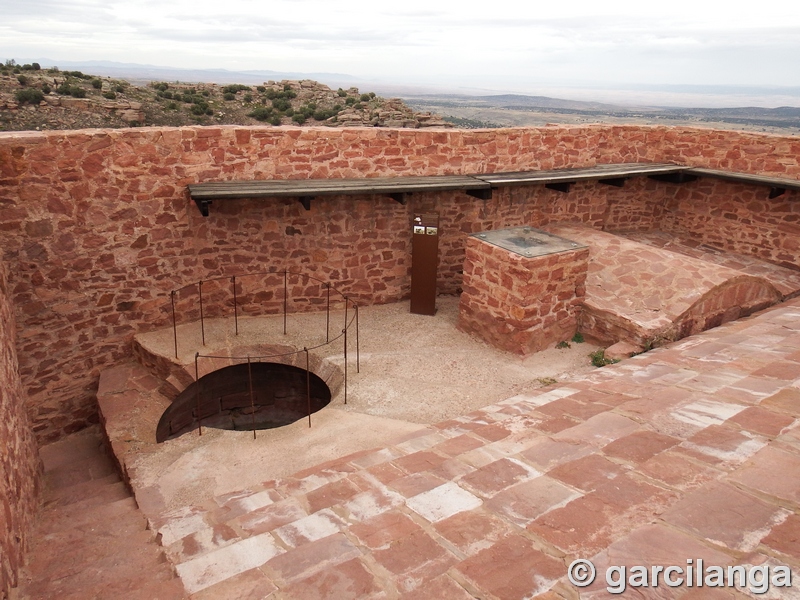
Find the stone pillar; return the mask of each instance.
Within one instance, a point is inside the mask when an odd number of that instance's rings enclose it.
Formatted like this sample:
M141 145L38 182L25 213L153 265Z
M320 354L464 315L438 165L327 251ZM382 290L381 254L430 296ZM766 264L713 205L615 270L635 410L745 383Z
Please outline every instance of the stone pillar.
M475 334L490 344L504 350L523 355L539 351L560 341L572 339L577 327L577 320L585 292L585 282L588 266L589 249L584 246L569 243L567 249L550 253L516 252L485 241L478 235L467 239L463 287L460 303L458 327L463 331Z

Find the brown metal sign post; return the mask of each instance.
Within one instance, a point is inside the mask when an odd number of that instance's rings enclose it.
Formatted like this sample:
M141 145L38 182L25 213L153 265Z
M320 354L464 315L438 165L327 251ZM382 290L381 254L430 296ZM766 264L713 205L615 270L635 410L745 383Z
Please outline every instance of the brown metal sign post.
M439 217L438 213L415 214L412 226L412 255L411 298L410 311L415 314L434 315L436 311L435 307L438 263Z

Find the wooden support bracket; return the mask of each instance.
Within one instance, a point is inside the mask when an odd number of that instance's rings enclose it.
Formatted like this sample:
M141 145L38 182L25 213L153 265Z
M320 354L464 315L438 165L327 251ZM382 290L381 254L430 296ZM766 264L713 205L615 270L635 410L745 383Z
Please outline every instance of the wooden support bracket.
M628 179L624 177L619 177L621 178L617 178L601 179L597 181L601 184L612 186L618 188L622 188L627 180Z
M545 188L557 191L564 193L568 193L571 186L573 182L555 182L553 183L549 183L545 184Z
M786 188L776 187L771 187L768 195L769 199L773 199L778 197L782 195L786 192Z
M469 189L465 191L468 196L483 200L490 200L492 197L492 188L485 189Z

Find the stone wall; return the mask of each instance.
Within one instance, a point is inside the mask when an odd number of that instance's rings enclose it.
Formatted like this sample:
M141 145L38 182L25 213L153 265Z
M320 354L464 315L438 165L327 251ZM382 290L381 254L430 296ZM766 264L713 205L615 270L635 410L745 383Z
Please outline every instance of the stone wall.
M0 259L0 524L0 598L7 598L10 587L16 587L18 570L27 547L28 536L37 507L40 467L36 443L24 405L24 393L19 376L15 346L15 330L13 310L8 296L7 269L4 262Z
M662 221L673 227L689 227L695 213L679 219L665 213L691 207L691 200L675 205L682 187L635 177L620 189L585 181L564 194L538 186L500 189L490 201L477 200L458 192L413 195L405 207L386 197L331 197L313 201L309 212L294 200L269 199L213 202L209 218L203 218L186 192L188 183L229 180L454 174L592 166L599 163L675 161L684 164L800 178L800 139L707 130L624 126L591 126L470 131L446 130L209 127L0 133L0 242L11 273L10 282L16 312L20 369L34 427L41 441L54 439L97 420L95 393L99 370L130 354L132 334L168 324L169 292L199 279L276 268L302 269L329 281L361 303L391 302L409 295L411 220L415 211L441 213L439 289L446 294L460 291L466 233L517 225L545 226L552 222L575 221L605 229L659 228ZM250 312L277 310L277 291L266 291L251 303ZM314 286L299 286L292 303L299 310L313 305ZM735 218L745 237L751 222L745 211ZM796 235L793 223L787 222L779 235Z

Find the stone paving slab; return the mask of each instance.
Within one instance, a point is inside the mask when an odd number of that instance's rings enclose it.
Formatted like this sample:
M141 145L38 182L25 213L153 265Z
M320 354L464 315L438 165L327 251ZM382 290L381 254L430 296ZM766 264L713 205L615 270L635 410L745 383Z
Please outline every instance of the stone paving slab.
M611 598L603 582L606 565L683 565L701 559L714 566L787 566L800 574L800 420L800 356L796 342L800 326L800 300L792 300L746 319L731 323L595 371L579 381L529 392L407 435L387 447L366 450L176 512L165 513L157 524L170 547L169 555L194 598L495 598ZM662 584L660 588L632 592L650 598L751 598L748 590L671 588ZM567 580L567 566L577 558L594 559L600 576L593 586L579 590ZM795 590L775 589L770 597L795 598ZM768 352L770 364L759 359Z

